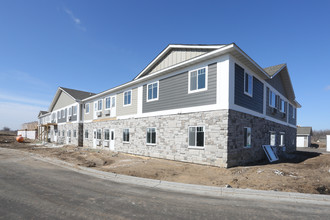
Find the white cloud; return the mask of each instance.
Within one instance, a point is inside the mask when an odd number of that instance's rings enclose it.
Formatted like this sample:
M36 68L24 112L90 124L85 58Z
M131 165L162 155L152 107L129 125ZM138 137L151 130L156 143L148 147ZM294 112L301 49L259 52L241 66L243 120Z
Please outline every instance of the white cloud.
M7 102L13 102L17 103L18 102L22 104L23 103L31 105L36 105L43 106L44 108L50 104L48 101L44 101L35 99L27 98L29 97L19 96L10 95L2 93L0 95L0 100L3 100Z
M81 30L86 31L86 28L81 25L81 20L74 15L72 11L66 8L63 9L66 14L69 15L72 20L75 24L77 28Z
M26 104L22 104L6 102L0 102L0 113L1 117L0 124L0 129L1 129L5 126L6 126L13 130L19 129L23 123L34 121L38 120L37 119L38 114L40 110L44 109L43 106L35 106Z

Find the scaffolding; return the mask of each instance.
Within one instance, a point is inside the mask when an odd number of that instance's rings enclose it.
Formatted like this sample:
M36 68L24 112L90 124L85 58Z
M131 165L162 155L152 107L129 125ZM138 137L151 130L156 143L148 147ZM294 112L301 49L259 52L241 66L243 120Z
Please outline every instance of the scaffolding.
M43 124L39 125L38 130L38 139L43 142L49 142L48 137L49 132L50 130L50 126L57 126L57 123L46 123L48 124Z

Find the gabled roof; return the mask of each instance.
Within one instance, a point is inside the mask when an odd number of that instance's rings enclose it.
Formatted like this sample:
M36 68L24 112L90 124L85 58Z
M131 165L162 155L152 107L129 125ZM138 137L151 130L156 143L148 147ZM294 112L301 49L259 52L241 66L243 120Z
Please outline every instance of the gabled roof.
M47 111L40 111L38 115L38 117L44 116L45 115L50 113Z
M77 102L82 101L82 100L97 94L94 93L78 90L61 87L58 87L57 91L54 97L50 106L49 107L48 111L51 112L61 93L62 92L66 93L67 95L75 101Z
M312 135L312 127L297 127L297 135Z
M174 49L185 49L206 50L204 54L220 48L226 45L222 44L216 44L212 45L208 44L194 44L196 45L190 44L169 44L166 48L157 55L156 58L153 59L150 64L143 69L134 79L135 80L146 75L163 59ZM195 57L191 57L191 59L196 57L198 56L193 56ZM185 61L190 59L186 59L182 61Z
M278 65L267 67L263 69L271 76L271 77L275 75L287 65L285 64L278 64Z
M71 96L72 97L77 100L82 100L91 96L95 95L95 93L88 92L79 90L71 89L62 87L58 87L61 89Z

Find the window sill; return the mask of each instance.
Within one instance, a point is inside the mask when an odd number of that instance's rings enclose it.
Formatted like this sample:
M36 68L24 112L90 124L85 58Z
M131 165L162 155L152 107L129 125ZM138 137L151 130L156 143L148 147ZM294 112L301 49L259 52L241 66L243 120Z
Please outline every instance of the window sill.
M253 98L253 94L251 94L247 92L244 91L244 94L252 98Z
M246 146L242 147L245 149L249 149L253 146Z
M202 88L204 89L190 90L189 89L188 94L198 93L199 92L207 91L207 88Z
M205 147L192 146L188 146L188 149L203 150L205 150Z
M123 144L130 144L130 142L127 142L123 141Z
M146 145L154 146L158 144L155 143L146 143Z
M158 101L160 99L156 98L154 99L147 99L147 103L148 102Z

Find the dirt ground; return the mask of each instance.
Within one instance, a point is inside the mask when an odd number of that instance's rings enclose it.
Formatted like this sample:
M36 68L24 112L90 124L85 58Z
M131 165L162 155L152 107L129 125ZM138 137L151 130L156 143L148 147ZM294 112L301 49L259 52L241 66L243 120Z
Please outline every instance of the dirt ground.
M59 148L49 148L32 141L27 141L24 143L19 143L15 141L16 135L0 132L0 147L7 148L17 149L39 154L43 156L57 158L80 166L89 167L104 171L140 177L185 183L225 187L258 189L261 190L269 190L306 193L323 194L330 194L330 154L322 154L314 152L305 152L299 151L274 164L269 164L268 161L262 161L256 165L235 167L227 169L223 168L165 160L112 152L108 150L100 150L71 146L67 145Z

